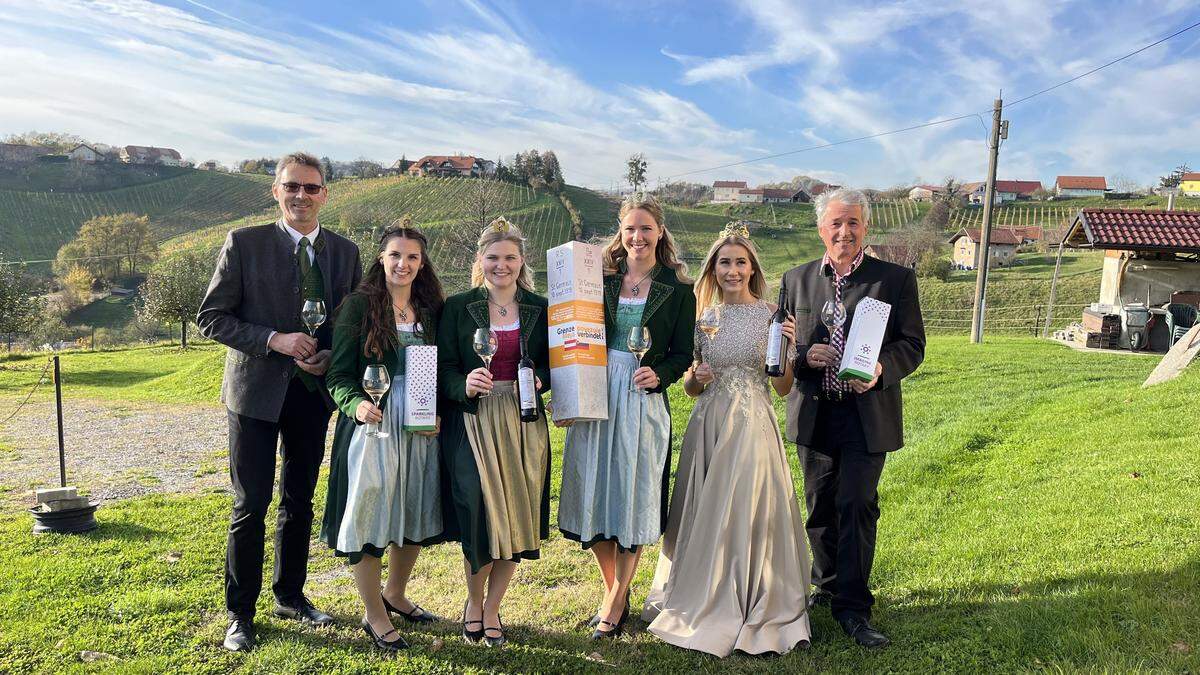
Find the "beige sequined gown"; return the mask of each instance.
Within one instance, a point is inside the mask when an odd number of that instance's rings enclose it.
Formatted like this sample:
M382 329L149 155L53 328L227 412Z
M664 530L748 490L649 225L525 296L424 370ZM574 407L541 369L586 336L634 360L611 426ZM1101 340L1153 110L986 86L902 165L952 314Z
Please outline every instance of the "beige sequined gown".
M770 310L764 301L749 305L721 305L720 331L711 340L697 332L696 344L701 356L716 371L716 379L699 397L684 435L667 525L654 582L643 613L651 633L672 644L725 657L735 650L751 654L784 653L811 640L806 598L811 567L802 518L773 407L769 381L763 372Z

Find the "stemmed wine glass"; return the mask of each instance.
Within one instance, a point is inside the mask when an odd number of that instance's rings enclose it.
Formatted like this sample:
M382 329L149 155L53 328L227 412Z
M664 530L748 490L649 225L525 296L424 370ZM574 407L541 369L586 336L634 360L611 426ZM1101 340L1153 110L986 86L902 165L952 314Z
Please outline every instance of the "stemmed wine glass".
M830 336L830 343L832 346L835 331L840 331L846 320L846 310L844 304L836 300L832 299L825 302L822 307L820 317Z
M696 323L697 328L711 340L716 335L719 330L720 324L720 313L718 307L714 305L710 305L704 309Z
M311 336L315 338L315 334L319 326L323 324L326 318L326 310L322 300L310 300L305 301L301 310L301 317L302 321L307 328Z
M637 367L640 368L642 359L645 354L651 347L651 335L649 329L644 327L633 327L630 332L627 343L630 352L634 354L637 358ZM646 391L638 388L631 383L631 387L630 392L639 392L645 395Z
M490 365L492 360L498 349L498 339L496 333L489 329L481 328L474 331L473 342L473 348L475 352L483 361L486 369L490 370ZM483 392L478 396L485 397L490 396L490 392Z
M389 389L391 385L391 377L385 365L381 364L373 364L367 366L364 372L362 382L363 389L371 398L374 404L378 406L382 397ZM370 424L366 433L368 437L385 438L391 435L386 431L382 430L378 424Z

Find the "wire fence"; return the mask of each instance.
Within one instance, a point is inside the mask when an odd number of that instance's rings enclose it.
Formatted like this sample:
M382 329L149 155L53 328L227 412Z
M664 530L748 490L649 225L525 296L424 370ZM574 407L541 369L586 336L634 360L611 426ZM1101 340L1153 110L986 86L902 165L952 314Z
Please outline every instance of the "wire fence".
M33 384L23 400L19 403L11 413L2 420L0 420L0 425L5 424L15 417L20 411L31 399L36 392L45 381L45 375L54 361L52 357L47 360L37 379Z

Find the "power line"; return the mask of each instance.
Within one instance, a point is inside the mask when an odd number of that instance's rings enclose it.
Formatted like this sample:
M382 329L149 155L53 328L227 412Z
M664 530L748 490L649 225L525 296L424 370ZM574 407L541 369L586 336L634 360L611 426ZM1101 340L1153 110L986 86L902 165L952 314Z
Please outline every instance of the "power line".
M667 176L668 181L674 178L723 169L831 147L873 139L954 122L971 117L976 117L992 111L986 110L941 119L882 132L802 148L795 150L756 157L744 160ZM1154 42L1150 43L1081 74L1020 98L1006 105L1010 107L1077 81L1118 63L1194 29L1200 26L1198 21Z

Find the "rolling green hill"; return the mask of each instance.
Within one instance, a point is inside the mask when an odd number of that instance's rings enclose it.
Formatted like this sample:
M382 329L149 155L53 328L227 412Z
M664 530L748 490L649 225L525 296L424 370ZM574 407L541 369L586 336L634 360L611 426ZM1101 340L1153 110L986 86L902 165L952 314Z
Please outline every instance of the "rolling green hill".
M148 215L158 237L163 238L248 215L262 212L273 204L268 189L269 177L187 170L182 175L119 189L94 192L27 192L0 190L0 250L9 260L41 260L54 258L59 248L73 237L83 222L96 216L128 212ZM48 271L48 265L35 269Z

